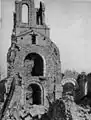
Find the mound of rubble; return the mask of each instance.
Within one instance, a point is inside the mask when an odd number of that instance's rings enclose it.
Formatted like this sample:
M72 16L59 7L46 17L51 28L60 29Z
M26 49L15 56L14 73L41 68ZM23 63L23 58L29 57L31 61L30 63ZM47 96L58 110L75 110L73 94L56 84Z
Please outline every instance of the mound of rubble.
M69 113L72 117L72 120L91 120L91 108L88 106L83 106L77 105L74 101L73 97L72 96L68 96L64 99L62 100L64 101L66 108L66 116L69 118L68 114L69 116ZM67 119L69 120L71 119Z
M73 97L71 96L64 96L66 97L55 100L53 103L50 104L48 111L44 106L40 105L32 105L31 108L23 108L23 107L19 110L15 108L17 107L15 107L11 110L8 109L5 116L2 120L6 120L6 118L8 118L7 120L91 120L91 108L88 106L83 106L77 105L74 101Z
M91 108L88 106L83 107L76 104L74 101L72 96L66 96L65 98L57 100L50 105L48 112L41 117L41 120L91 120Z

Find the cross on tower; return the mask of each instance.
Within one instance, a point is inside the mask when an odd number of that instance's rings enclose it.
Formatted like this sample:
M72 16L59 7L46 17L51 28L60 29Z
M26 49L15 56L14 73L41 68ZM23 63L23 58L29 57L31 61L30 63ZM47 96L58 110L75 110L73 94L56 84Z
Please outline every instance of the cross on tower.
M36 36L39 36L33 32L35 31L33 31L32 34L30 34L32 37L32 44L36 44Z

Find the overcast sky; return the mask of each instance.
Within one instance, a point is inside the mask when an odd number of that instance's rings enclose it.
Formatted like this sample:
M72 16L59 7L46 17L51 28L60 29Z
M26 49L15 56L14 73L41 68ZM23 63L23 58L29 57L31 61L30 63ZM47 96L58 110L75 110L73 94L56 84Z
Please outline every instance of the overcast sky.
M55 42L58 47L60 51L60 58L62 67L62 71L66 70L64 69L69 69L78 71L79 72L83 71L90 72L91 70L91 1L89 0L44 0L46 8L46 21L47 23L50 28L50 36L51 40ZM7 51L10 45L11 39L10 40L11 36L13 23L13 18L14 4L14 0L2 0L2 24L0 32L0 64L3 70L6 71L6 57ZM39 0L35 0L36 2L36 6L38 6Z

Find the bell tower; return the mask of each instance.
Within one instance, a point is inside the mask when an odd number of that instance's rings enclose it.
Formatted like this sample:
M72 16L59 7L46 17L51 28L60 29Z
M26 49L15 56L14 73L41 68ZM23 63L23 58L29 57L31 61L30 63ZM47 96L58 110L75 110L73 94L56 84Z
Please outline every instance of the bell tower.
M34 13L35 15L34 11L35 13L34 4L34 0L26 0L18 1L19 0L15 1L15 7L16 21L16 27L26 27L30 26L28 27L34 26L35 22L35 17ZM23 17L25 13L25 17L27 17L27 21L23 21ZM24 14L24 10L26 10L27 8L27 13L25 12Z
M19 0L15 1L15 5L14 20L14 28L13 30L17 33L15 34L19 34L27 30L31 29L35 29L43 34L48 36L49 38L49 29L45 23L45 9L44 2L43 4L40 0L40 6L39 8L35 8L34 1L35 0L26 0L18 1Z
M14 77L16 81L16 85L14 93L11 101L10 106L16 102L20 105L26 106L41 105L48 107L48 97L50 101L52 101L57 98L58 95L60 98L60 93L61 91L56 86L60 84L61 80L61 66L59 49L57 47L50 39L50 35L49 34L50 30L46 24L45 23L45 8L44 3L40 2L40 7L35 9L34 0L22 0L20 1L16 0L15 3L14 22L13 30L11 38L11 45L8 51L7 57L8 69L7 74L9 78ZM11 79L7 80L10 81L10 80Z

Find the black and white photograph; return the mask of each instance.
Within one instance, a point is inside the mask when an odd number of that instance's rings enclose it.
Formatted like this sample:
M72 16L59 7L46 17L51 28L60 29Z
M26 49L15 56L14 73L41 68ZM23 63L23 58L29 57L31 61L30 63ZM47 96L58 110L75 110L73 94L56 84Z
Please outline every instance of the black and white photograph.
M90 56L91 50L91 0L0 0L0 120L91 120L91 54Z

